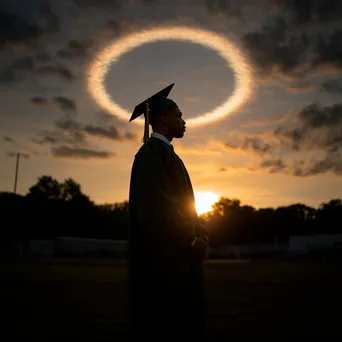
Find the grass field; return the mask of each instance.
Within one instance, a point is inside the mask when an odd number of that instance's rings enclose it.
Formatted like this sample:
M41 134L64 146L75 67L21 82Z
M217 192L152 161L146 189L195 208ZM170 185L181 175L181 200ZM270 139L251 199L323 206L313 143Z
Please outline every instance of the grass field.
M342 295L342 263L261 261L243 262L208 261L205 267L209 319L209 341L298 341L316 338L323 341L334 341L339 340L341 324ZM0 261L1 287L0 297L2 316L0 341L58 341L69 340L86 342L91 341L125 341L125 311L126 307L125 284L126 269L124 261L114 260L65 260L27 261Z

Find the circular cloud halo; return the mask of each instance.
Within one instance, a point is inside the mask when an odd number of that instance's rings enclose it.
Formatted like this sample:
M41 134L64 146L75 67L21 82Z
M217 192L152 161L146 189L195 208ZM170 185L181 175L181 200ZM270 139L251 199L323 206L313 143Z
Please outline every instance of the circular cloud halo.
M252 92L252 74L250 66L237 46L221 35L215 32L197 28L182 26L170 27L159 27L130 34L112 43L101 51L98 54L90 64L87 71L87 89L91 96L95 101L103 110L112 114L123 120L128 121L132 113L130 113L119 105L115 101L105 88L104 81L111 65L117 62L126 53L136 48L145 44L160 41L174 40L179 41L186 41L199 44L213 50L225 60L228 66L234 71L235 81L235 88L232 94L221 104L206 114L193 118L187 120L187 126L201 126L222 119L238 109L248 100ZM144 123L143 117L132 121L140 126Z

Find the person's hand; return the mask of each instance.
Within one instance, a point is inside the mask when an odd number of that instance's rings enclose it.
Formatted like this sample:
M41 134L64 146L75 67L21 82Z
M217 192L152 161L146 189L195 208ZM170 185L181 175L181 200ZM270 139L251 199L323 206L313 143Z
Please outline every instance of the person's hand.
M207 242L204 240L198 237L197 236L192 244L192 249L194 253L197 258L204 259L205 257L207 246Z
M203 218L199 218L197 223L196 232L199 237L204 239L208 240L209 231L208 230L205 220Z

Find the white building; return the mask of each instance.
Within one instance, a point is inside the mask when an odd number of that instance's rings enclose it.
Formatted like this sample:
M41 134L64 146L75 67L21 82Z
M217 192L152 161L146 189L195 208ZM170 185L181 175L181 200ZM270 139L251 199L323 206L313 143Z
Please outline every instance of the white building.
M11 242L0 246L0 255L16 257L26 256L41 257L66 256L115 256L126 257L128 249L128 242L117 240L93 239L69 237L60 237L54 240L30 240L26 242ZM208 258L246 258L262 256L279 256L283 255L292 256L305 256L315 251L331 249L332 250L342 250L342 234L321 234L317 235L290 236L287 244L248 245L233 245L213 247L209 246L207 254Z
M117 255L124 255L127 251L128 245L127 241L114 240L96 239L83 238L67 237L60 237L54 241L55 255L82 255L96 253L100 254Z
M330 249L342 247L342 234L320 234L316 235L291 236L289 236L288 251L290 254L301 255L306 255L310 253L310 251L326 249Z

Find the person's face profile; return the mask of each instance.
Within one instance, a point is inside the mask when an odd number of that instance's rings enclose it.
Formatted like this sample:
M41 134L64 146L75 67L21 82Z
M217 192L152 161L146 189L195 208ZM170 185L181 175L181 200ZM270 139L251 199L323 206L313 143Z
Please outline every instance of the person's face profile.
M179 108L175 108L171 110L170 110L168 114L169 129L170 129L172 133L175 138L180 138L184 136L184 133L186 129L186 123L183 118L181 110Z

